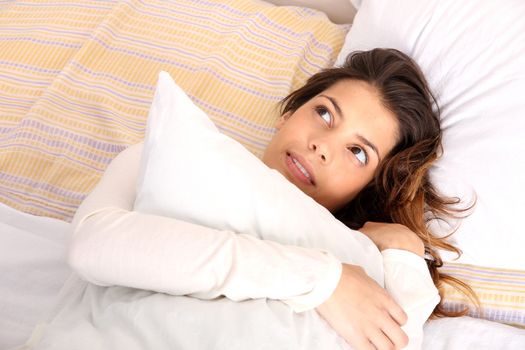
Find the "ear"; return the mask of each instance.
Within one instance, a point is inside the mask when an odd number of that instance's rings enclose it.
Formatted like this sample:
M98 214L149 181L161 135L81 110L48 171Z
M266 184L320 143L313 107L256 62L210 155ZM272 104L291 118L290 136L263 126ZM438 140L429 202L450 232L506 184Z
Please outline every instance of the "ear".
M278 130L282 129L281 128L289 118L290 117L292 113L289 111L284 114L275 122L274 127Z

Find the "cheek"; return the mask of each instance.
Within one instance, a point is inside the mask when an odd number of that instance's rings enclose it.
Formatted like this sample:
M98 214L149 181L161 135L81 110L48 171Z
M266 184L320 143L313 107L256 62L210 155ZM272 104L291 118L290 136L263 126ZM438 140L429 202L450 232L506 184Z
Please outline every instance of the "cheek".
M325 196L332 199L333 201L338 202L345 201L354 196L358 192L360 187L359 183L355 178L351 176L346 176L340 175L338 176L332 176L330 181L325 184L324 188Z
M349 201L355 197L360 191L364 189L373 178L373 172L367 170L354 167L344 172L338 172L339 175L332 177L332 181L328 182L326 190L331 192L334 198Z
M263 163L265 163L268 167L273 168L274 168L276 163L277 163L277 159L279 144L279 140L277 136L277 134L275 134L266 147L263 154L261 159Z

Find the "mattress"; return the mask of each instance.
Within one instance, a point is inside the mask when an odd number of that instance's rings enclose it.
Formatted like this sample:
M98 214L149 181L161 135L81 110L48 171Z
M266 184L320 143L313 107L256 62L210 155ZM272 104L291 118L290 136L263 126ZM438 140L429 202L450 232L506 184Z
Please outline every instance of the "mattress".
M24 343L30 336L37 323L45 321L49 316L60 290L71 273L66 262L66 255L69 231L69 224L63 221L26 214L0 204L0 274L2 278L0 282L0 349L7 349ZM493 322L468 317L439 319L428 322L425 328L424 349L467 349L471 348L482 349L525 349L525 330Z

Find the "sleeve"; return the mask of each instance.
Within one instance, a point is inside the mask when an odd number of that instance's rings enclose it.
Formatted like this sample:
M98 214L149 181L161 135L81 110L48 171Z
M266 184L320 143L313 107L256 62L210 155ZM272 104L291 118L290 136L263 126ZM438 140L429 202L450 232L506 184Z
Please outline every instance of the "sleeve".
M281 300L291 306L294 311L299 312L315 308L329 298L339 282L342 269L341 263L331 254L326 251L279 244L275 242L262 240L250 235L218 230L171 218L140 213L133 210L142 149L142 143L127 148L113 160L92 193L88 195L78 209L72 221L73 234L68 255L69 264L82 278L95 284L105 286L118 285L155 291L176 295L188 295L204 299L212 299L222 295L236 301L253 298L267 298Z
M423 336L423 326L440 300L439 293L433 282L425 260L416 254L405 250L397 249L387 249L382 252L385 277L385 288L406 313L408 317L407 323L402 328L409 338L409 345L404 349L409 349L413 350L422 348Z

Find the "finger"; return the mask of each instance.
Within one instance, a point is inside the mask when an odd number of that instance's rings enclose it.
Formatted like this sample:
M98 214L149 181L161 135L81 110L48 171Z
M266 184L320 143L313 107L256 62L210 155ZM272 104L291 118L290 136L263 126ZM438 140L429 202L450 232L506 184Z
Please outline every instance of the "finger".
M408 344L408 337L405 332L401 329L400 325L393 319L388 317L382 322L381 329L383 334L389 339L391 343L393 343L396 349L400 349L404 347Z
M394 344L389 337L384 334L381 330L376 330L378 331L373 332L373 334L369 335L369 341L374 345L376 349L381 350L392 350L397 349Z
M386 307L388 311L391 316L400 326L405 325L408 319L407 315L403 309L395 302L393 298L389 295L388 297L388 301Z
M357 342L348 342L348 343L352 349L359 350L376 350L376 348L367 338L363 338L363 339Z
M358 337L354 334L351 338L345 337L345 339L351 347L352 349L359 350L375 350L375 349L374 345L370 342L368 338L364 336L360 336Z

